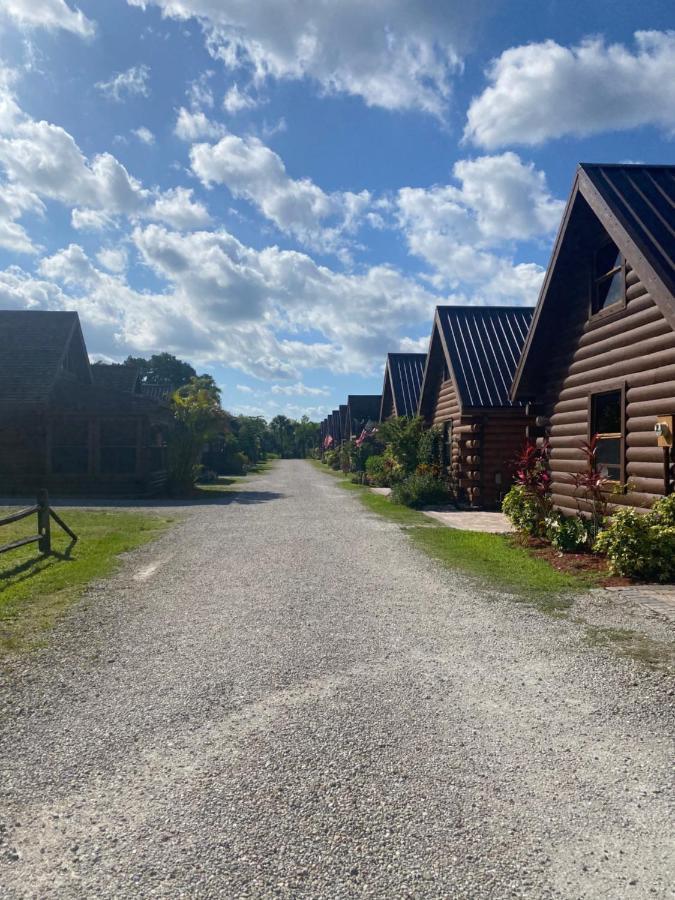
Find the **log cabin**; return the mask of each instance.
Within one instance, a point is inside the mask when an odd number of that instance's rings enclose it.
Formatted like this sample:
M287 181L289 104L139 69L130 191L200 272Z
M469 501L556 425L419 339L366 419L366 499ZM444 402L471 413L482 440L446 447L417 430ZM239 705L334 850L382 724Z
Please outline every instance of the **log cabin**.
M426 360L426 354L412 353L388 353L386 362L379 421L383 422L392 417L404 416L413 417L417 415L420 393Z
M589 506L572 481L587 464L580 445L597 434L596 465L609 481L607 497L612 507L628 505L638 509L650 508L655 499L673 491L671 450L675 399L675 166L581 164L578 168L512 388L512 399L531 402L540 424L550 437L553 500L556 507L568 515L589 510Z
M330 433L333 440L332 447L334 449L339 448L342 442L342 433L339 409L337 409L332 411L329 417L329 421Z
M493 508L499 505L511 482L514 460L525 441L529 419L524 401L511 399L509 392L532 316L532 309L523 307L487 307L443 306L436 309L420 395L419 412L427 425L441 427L443 435L443 465L450 477L458 498L485 508Z
M145 396L136 370L127 366L90 365L78 316L74 311L0 311L0 491L11 494L32 493L42 487L56 493L99 495L145 496L160 491L166 480L166 437L173 421L169 404Z
M349 395L347 399L346 422L346 427L343 439L347 441L358 438L368 423L378 423L381 404L381 395Z
M340 428L342 441L346 441L347 427L347 418L348 408L346 404L342 404L339 406Z

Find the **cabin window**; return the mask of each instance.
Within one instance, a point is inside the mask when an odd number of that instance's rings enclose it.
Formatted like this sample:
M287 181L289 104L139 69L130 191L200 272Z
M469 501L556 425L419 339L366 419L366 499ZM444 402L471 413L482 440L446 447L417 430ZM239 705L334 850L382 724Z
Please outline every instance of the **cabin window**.
M136 473L137 455L137 424L135 419L110 419L101 421L100 428L100 473L112 475L132 475Z
M623 474L624 441L623 416L623 394L621 390L594 395L591 399L591 424L592 434L597 437L596 456L596 465L603 476L617 482L621 482Z
M76 475L87 474L89 469L89 420L66 419L52 424L51 433L51 470L53 474Z
M158 426L153 426L151 430L149 453L149 467L151 472L163 470L166 466L166 443L162 429Z
M599 249L595 255L592 306L592 313L596 314L611 307L615 308L625 302L625 268L623 256L613 242L609 242Z

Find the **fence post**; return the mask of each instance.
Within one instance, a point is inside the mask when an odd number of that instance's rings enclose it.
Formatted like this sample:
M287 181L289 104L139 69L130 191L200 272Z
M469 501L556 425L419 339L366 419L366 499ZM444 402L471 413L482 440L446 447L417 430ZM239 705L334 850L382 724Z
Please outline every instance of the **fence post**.
M38 532L41 536L38 546L42 554L51 554L51 535L50 526L49 499L47 490L43 489L38 492L37 499L38 510L37 514L38 520Z

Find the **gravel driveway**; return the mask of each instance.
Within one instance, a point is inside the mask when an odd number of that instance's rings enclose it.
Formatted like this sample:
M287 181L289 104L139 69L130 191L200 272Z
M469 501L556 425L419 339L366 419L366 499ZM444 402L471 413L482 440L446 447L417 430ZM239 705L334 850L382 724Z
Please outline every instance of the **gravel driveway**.
M131 554L120 574L91 590L56 631L48 648L26 659L0 690L0 897L205 897L646 898L675 896L673 781L674 720L672 683L608 652L584 646L582 629L482 590L419 555L398 526L368 513L355 498L306 462L286 461L258 478L228 503L191 508L184 523L155 543Z

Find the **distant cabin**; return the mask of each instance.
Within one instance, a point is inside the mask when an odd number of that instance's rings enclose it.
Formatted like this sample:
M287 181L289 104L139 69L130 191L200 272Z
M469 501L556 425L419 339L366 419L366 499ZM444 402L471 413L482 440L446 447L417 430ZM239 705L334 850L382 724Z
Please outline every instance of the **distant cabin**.
M532 309L520 307L484 307L444 306L436 309L421 391L419 411L428 426L439 426L443 431L444 464L457 488L458 495L475 505L496 507L511 483L515 457L525 442L528 419L524 401L511 399L509 392L532 316Z
M158 491L166 481L166 437L173 419L167 402L148 397L135 368L121 365L90 365L77 313L64 311L0 311L0 493L33 493L43 486L56 493L146 495Z
M421 388L426 360L426 353L389 353L386 360L381 405L379 415L379 421L385 421L390 418L400 416L413 417L417 415Z
M381 405L381 395L349 395L347 399L345 425L345 432L342 439L348 441L358 438L368 423L378 423Z
M648 508L656 498L673 491L674 475L671 456L672 418L675 413L675 166L583 164L579 166L511 393L516 402L531 401L551 439L553 495L556 506L568 514L585 507L571 479L585 466L579 444L598 434L597 460L604 475L612 481L612 504ZM660 426L661 439L654 430Z
M339 414L341 439L344 440L348 430L347 425L348 406L345 404L341 404L338 410Z
M342 441L342 432L339 409L337 409L332 411L329 417L330 433L333 439L333 447L338 447Z

